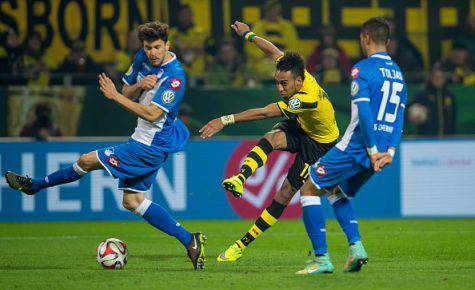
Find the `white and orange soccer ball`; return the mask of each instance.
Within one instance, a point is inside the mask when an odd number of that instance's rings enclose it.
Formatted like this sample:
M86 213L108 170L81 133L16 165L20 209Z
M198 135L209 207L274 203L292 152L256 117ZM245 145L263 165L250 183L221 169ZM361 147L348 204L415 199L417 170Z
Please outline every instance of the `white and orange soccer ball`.
M127 262L128 254L128 250L126 244L120 240L115 238L109 238L99 244L97 251L97 260L104 268L109 269L122 269Z

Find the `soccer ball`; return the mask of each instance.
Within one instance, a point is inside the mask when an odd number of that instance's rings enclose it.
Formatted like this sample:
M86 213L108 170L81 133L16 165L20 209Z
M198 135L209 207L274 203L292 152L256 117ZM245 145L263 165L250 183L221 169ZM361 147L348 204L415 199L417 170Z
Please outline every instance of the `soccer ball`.
M109 269L122 269L127 262L128 254L128 250L126 244L120 240L115 238L109 238L99 244L97 251L97 260L104 268Z

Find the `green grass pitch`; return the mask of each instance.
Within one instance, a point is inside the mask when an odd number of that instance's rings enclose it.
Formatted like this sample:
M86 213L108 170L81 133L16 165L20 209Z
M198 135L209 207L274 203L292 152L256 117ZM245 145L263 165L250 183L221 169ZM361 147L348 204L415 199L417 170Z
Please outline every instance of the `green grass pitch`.
M389 219L385 220L360 220L360 228L369 257L369 263L358 273L342 273L341 269L345 261L348 251L345 237L335 221L328 221L327 228L329 251L336 269L335 273L317 276L298 276L293 273L300 269L309 258L308 253L311 247L301 221L281 221L250 246L240 261L233 263L217 263L215 259L217 254L242 235L251 225L252 221L182 221L186 229L203 231L208 236L206 269L202 271L193 271L181 245L173 239L158 232L144 222L100 222L0 223L0 289L20 288L39 289L123 289L313 289L338 289L342 288L369 289L475 289L475 219ZM129 261L124 270L103 270L95 260L95 252L99 243L107 237L116 237L127 243L129 250Z

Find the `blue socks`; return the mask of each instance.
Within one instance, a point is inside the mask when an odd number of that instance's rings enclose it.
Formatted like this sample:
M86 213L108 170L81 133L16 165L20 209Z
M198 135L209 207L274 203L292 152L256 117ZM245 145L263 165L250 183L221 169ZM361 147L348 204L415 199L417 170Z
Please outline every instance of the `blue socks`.
M32 178L32 190L40 190L49 187L61 184L70 183L75 181L81 178L87 172L82 169L75 162L73 165L57 171L50 174L44 178Z
M300 200L302 205L303 215L303 219L306 230L309 237L311 241L314 251L314 255L322 255L327 253L326 233L325 224L325 219L322 206L321 204L320 197L314 196L301 196Z
M334 211L336 217L341 227L345 233L348 241L350 245L361 240L357 222L350 202L347 198L341 198L332 204Z
M164 208L157 204L152 202L148 199L144 199L142 203L134 212L140 215L150 224L156 228L166 233L171 236L175 237L187 248L192 238L192 234L182 227Z

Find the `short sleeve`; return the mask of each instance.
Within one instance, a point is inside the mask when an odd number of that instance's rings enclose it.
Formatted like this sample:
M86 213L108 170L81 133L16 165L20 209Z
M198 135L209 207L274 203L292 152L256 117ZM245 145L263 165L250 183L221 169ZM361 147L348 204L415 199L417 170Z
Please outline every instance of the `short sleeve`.
M152 103L156 105L167 113L175 107L179 105L184 96L185 90L185 79L184 75L177 75L175 76L167 76L157 91L152 99Z
M280 101L277 103L282 112L284 110L287 112L293 114L298 114L310 109L314 109L318 107L318 102L314 99L316 98L309 95L310 94L302 93L297 93L286 103L282 101Z
M351 97L352 101L356 102L365 101L370 102L370 93L368 83L368 79L364 71L364 66L358 66L353 67L351 71L351 76L352 80L351 81Z
M123 82L128 85L132 85L136 83L137 81L137 77L141 67L140 52L138 52L135 57L133 62L130 66L128 70L124 75L122 79Z

